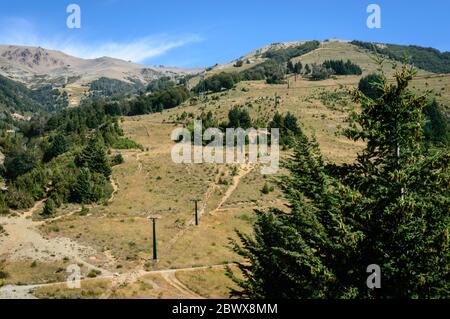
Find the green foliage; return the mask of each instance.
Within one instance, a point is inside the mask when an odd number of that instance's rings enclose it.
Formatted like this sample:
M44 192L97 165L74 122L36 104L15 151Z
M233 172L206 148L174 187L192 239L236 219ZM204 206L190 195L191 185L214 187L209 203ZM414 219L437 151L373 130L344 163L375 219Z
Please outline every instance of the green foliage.
M328 60L323 63L324 67L328 69L332 69L336 75L361 75L362 73L362 69L357 65L348 60L345 62L341 60Z
M263 57L267 58L267 60L239 73L239 77L242 81L259 80L266 80L267 83L272 84L279 84L284 83L284 79L286 71L299 74L301 71L302 67L301 63L298 63L294 66L290 60L295 57L299 57L316 49L320 46L320 41L309 41L297 46L282 49L270 50L263 54ZM287 63L287 68L284 67Z
M31 91L31 97L41 105L40 110L53 113L61 110L67 108L69 104L68 101L68 97L66 92L55 89L50 85L45 85Z
M241 80L245 81L262 80L269 79L269 82L276 83L272 81L283 79L285 73L284 68L282 64L276 62L275 60L270 59L264 62L263 62L243 71L239 75Z
M368 97L372 99L375 99L380 97L383 92L383 88L381 87L382 77L378 74L374 73L366 76L362 78L361 79L358 86L359 90Z
M311 70L311 69L309 65L310 64L306 64L305 67L305 73L306 75L310 74Z
M261 190L261 193L264 194L268 194L274 190L274 187L272 186L268 186L270 185L266 182Z
M75 164L79 167L87 167L91 172L96 173L103 174L106 178L110 176L112 171L106 152L105 148L102 142L99 138L91 138L86 146L83 151L75 156Z
M111 166L114 166L119 165L123 163L124 163L124 159L122 155L123 154L117 153L119 154L114 155L111 160Z
M243 66L244 62L241 60L239 60L234 64L235 65L233 66L238 68Z
M198 93L211 91L212 92L219 92L223 90L228 90L232 88L240 81L240 76L236 73L231 73L221 72L221 73L213 75L201 81L194 87L193 91Z
M30 151L17 149L12 152L8 154L5 159L4 165L5 169L5 176L10 179L14 180L19 176L24 174L30 171L36 167L37 161L35 154Z
M81 168L71 192L71 199L75 202L83 204L89 204L100 200L106 198L110 195L112 191L111 186L108 181L103 174L93 173L86 167Z
M144 85L138 81L129 81L132 83L122 81L120 80L102 77L90 83L90 92L92 96L105 96L103 97L119 96L127 94L131 94L136 93L140 90L144 89Z
M427 104L423 111L426 118L426 121L424 125L424 134L426 143L430 143L436 146L444 146L449 144L449 127L448 120L442 110L437 101L434 100ZM358 87L361 92L368 97L374 99L381 98L383 91L383 87L382 76L375 74L371 74L361 79Z
M0 215L5 215L9 213L9 210L5 196L3 193L0 193Z
M424 109L424 113L426 117L426 122L424 126L424 132L426 141L431 143L437 146L448 146L450 141L449 124L448 120L441 110L439 105L437 101L433 99Z
M106 198L110 195L112 190L108 178L111 173L110 159L106 155L106 147L129 148L143 148L140 145L124 137L116 116L127 110L128 104L123 101L106 101L102 99L84 100L80 107L60 111L54 115L39 116L28 122L16 124L18 133L0 136L0 146L5 157L5 162L3 174L6 179L7 190L0 201L0 209L5 212L8 207L14 209L23 209L32 207L35 201L46 198L51 199L55 207L71 201L82 202L95 202ZM81 172L84 168L88 169L88 174Z
M143 150L143 146L127 138L123 137L115 139L110 145L112 145L110 146L116 149L138 149Z
M251 127L252 127L252 120L247 110L245 109L241 109L238 107L234 107L229 111L228 115L228 119L229 121L227 127L234 128L238 128L247 129Z
M32 196L27 192L15 187L16 186L10 186L8 189L6 200L8 207L12 208L13 209L23 209L28 208L33 206L34 202L34 200Z
M56 205L52 198L48 198L45 202L44 208L42 212L42 216L43 216L46 218L50 217L54 215L56 211Z
M448 185L450 181L448 152L431 150L422 147L425 96L417 96L407 88L415 74L414 70L404 67L395 73L395 84L389 84L382 74L383 92L380 98L374 100L367 97L358 90L353 93L354 100L362 105L361 112L351 114L346 136L354 140L365 140L366 148L359 154L355 164L326 165L317 143L300 133L297 139L292 157L284 164L291 174L281 178L280 186L289 202L289 213L273 208L267 211L260 211L254 227L254 237L238 232L240 242L233 242L233 247L246 261L238 264L244 279L236 278L230 270L230 275L241 288L232 294L246 298L395 298L450 298L450 260L448 231L450 226ZM381 289L370 289L366 286L367 268L372 263L381 267Z
M49 161L55 157L56 157L68 151L69 149L69 145L66 139L63 135L57 135L55 136L50 138L50 144L48 148L46 150L44 154L44 161L48 162Z
M141 95L134 99L130 102L128 107L124 102L122 114L127 115L136 115L147 114L161 111L165 109L169 109L177 106L188 99L190 97L190 93L185 86L176 86L178 87L173 87L162 90L149 95Z
M281 49L270 50L264 53L263 57L271 59L278 63L284 63L295 57L298 57L315 50L320 47L320 41L308 41L300 45Z
M352 41L351 43L368 50L372 52L376 52L396 61L404 62L405 56L409 57L412 64L424 70L436 73L450 73L450 55L448 51L443 53L433 48L426 48L418 46L407 46L401 45L385 44L381 47L373 43L358 41Z
M53 112L64 108L68 106L67 95L62 93L48 85L34 90L30 90L24 85L18 82L13 81L5 77L0 75L0 111L5 110L12 112L38 112L42 111Z
M301 74L303 66L301 62L297 62L294 66L294 71L293 73L297 74Z
M311 67L310 79L314 81L318 81L328 79L332 74L333 76L334 72L332 69L328 68L323 65L312 64Z
M171 88L175 86L175 82L169 77L164 77L157 79L150 82L147 87L147 91L150 92L156 92L164 90Z
M277 112L274 116L272 120L269 124L269 128L279 128L279 142L281 146L293 147L296 136L301 133L301 130L297 119L294 115L289 112L285 115L283 115Z

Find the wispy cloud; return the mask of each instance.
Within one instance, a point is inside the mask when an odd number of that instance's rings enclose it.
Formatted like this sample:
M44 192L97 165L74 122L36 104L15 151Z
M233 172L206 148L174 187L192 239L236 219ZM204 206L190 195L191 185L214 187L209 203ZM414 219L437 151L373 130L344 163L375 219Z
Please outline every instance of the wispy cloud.
M177 35L165 34L150 35L135 39L124 41L110 41L90 43L85 42L73 37L53 36L51 38L39 35L31 22L22 18L7 18L0 25L0 44L12 44L17 45L40 46L49 49L58 50L74 56L85 58L96 58L106 56L136 62L142 62L164 54L174 49L194 43L199 42L204 40L198 35L192 34Z
M103 56L107 56L137 62L141 62L164 54L173 49L181 47L192 43L202 41L200 37L193 35L187 35L175 38L169 35L157 35L155 36L148 36L128 42L108 42L93 46L77 43L67 43L57 49L72 55L87 58L94 58Z

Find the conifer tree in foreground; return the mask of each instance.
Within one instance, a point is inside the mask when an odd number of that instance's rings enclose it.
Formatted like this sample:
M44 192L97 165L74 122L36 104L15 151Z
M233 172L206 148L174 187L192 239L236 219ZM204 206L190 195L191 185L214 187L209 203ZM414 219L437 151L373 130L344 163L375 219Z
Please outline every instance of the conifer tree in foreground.
M229 273L241 289L231 291L234 296L255 298L450 298L449 208L449 155L447 151L423 149L423 109L427 102L427 96L417 96L407 88L416 71L406 65L396 71L394 84L389 84L385 76L381 74L381 96L373 100L357 90L351 93L356 101L361 105L360 112L354 112L349 119L350 126L344 133L349 139L365 141L366 145L354 164L340 165L326 165L316 142L299 133L292 157L285 163L291 174L282 178L280 185L290 205L288 213L274 208L267 211L259 211L252 236L237 232L241 242L233 242L233 249L246 260L238 266L241 272L239 276ZM366 284L367 266L375 263L381 267L381 289L369 289Z

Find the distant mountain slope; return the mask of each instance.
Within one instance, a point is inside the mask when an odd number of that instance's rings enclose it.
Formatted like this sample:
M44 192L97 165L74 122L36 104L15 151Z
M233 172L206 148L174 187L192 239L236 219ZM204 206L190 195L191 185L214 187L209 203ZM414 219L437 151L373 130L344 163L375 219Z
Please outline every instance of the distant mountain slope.
M186 69L174 67L151 67L108 57L103 57L95 59L85 59L74 57L59 51L50 50L39 47L35 47L8 45L0 45L0 75L24 84L30 88L38 88L50 85L61 88L68 94L69 106L76 106L82 98L88 95L90 88L90 84L100 79L109 79L124 82L123 87L127 84L144 86L153 80L163 77L176 77L198 73L203 69Z
M162 76L173 76L191 74L201 71L201 69L186 69L171 67L148 67L143 65L107 57L103 57L95 59L84 59L71 56L59 51L48 50L40 47L32 47L8 45L0 45L0 74L17 81L33 86L49 83L62 85L73 82L81 84L87 84L102 77L107 78L115 79L127 82L134 81L140 81L144 83Z
M64 93L48 85L32 90L27 87L23 84L9 79L0 75L0 111L7 111L10 113L14 113L18 112L20 113L44 111L52 112L68 106L67 97Z
M351 43L372 52L376 52L396 61L403 62L406 55L411 60L409 61L417 67L430 72L437 73L450 73L450 52L440 52L439 50L432 48L427 48L414 45L408 45L410 46L392 44L374 43L358 41L352 41Z

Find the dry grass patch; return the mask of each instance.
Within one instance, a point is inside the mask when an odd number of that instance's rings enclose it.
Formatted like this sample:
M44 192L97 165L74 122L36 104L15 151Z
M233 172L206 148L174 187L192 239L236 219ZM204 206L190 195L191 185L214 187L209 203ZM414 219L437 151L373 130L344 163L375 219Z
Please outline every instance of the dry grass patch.
M203 269L192 271L177 271L176 274L177 279L183 283L187 287L194 292L203 297L211 299L225 299L230 298L230 288L234 289L238 288L234 282L230 278L226 276L224 268L211 268L207 269ZM236 267L232 267L233 270L236 270Z
M68 288L66 284L61 284L45 286L34 289L33 292L34 296L40 299L97 299L103 295L111 286L111 279L96 279L94 280L83 280L81 283L81 287L72 289Z

